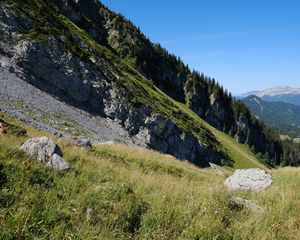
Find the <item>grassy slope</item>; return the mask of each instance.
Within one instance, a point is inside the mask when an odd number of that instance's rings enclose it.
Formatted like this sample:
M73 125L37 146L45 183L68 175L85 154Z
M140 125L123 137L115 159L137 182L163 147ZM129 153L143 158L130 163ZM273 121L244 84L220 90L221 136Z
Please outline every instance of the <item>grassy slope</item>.
M202 123L207 129L209 129L214 136L221 144L227 151L229 155L234 161L233 167L237 169L238 168L252 168L256 167L264 169L268 168L263 164L259 162L254 154L250 149L248 145L238 143L234 139L230 137L226 134L216 129L204 121L200 118L191 110L184 105L180 103L177 104L181 106L181 107L188 111L191 116Z
M66 142L59 142L65 157L71 164L73 170L64 174L47 169L27 157L18 150L19 145L25 141L24 137L7 136L0 138L0 178L7 180L0 182L0 239L30 239L34 238L45 239L300 239L299 197L300 199L300 169L284 169L274 170L275 184L266 191L259 193L242 192L238 193L229 193L223 186L224 178L218 175L210 169L200 169L188 163L177 161L173 157L148 150L121 145L101 146L91 150L79 149ZM238 196L254 200L267 211L263 214L252 213L246 209L236 210L228 208L230 196ZM46 135L25 125L28 131L28 137ZM87 208L93 208L93 215L91 221L86 219ZM9 122L20 124L16 121L6 117ZM231 170L226 170L226 174L231 174Z

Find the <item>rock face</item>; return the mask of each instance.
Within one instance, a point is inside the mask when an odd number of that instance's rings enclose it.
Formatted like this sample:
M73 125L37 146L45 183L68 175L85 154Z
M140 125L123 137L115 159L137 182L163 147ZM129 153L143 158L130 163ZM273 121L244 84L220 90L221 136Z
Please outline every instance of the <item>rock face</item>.
M58 145L57 145L51 140L46 137L36 137L28 140L19 148L22 150L30 156L45 165L52 168L60 170L66 170L70 168L70 167L66 161L62 158L62 153Z
M270 186L273 182L273 178L272 175L263 170L259 169L247 169L243 170L236 170L234 174L226 179L225 182L225 186L231 190L253 190L258 191L263 190Z
M152 148L162 152L171 154L179 159L189 159L189 161L196 164L201 165L201 162L196 162L202 159L209 159L210 157L213 162L215 160L213 153L206 149L196 137L191 134L187 134L182 132L171 119L168 118L159 114L155 114L147 117L143 120L143 125L138 129L138 133L133 137L133 141L138 144L144 146L148 146Z

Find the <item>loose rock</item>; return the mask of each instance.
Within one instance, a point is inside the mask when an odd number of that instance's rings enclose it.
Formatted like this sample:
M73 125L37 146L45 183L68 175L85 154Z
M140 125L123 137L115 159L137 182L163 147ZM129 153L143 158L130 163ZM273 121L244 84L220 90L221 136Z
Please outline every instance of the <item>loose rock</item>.
M92 147L91 141L88 139L82 136L74 138L73 139L74 145L78 146L79 147L88 148Z
M26 153L33 158L37 160L46 166L52 168L59 170L66 170L70 169L70 167L68 163L62 158L62 153L58 145L56 145L53 141L46 137L36 137L28 140L19 148L22 150Z
M113 145L116 143L113 141L108 141L104 142L95 142L94 145Z
M47 166L54 169L61 170L69 170L70 168L69 164L61 157L59 155L55 154L53 154L50 159L50 161L45 165Z
M86 215L86 219L87 221L91 221L93 214L93 209L91 208L87 208Z
M236 170L234 174L226 179L225 182L225 186L231 190L252 190L259 191L265 189L270 186L273 182L273 178L271 174L261 169L255 168L257 169L254 169Z
M210 167L215 170L218 175L225 177L226 175L224 171L221 167L221 166L218 165L213 163L209 162Z
M4 136L8 133L7 132L6 128L5 128L3 123L1 121L0 124L0 136Z
M36 137L28 140L19 148L22 150L32 157L43 163L47 163L53 154L57 154L58 156L62 156L61 150L60 149L53 141L46 137Z
M247 208L252 211L258 213L263 213L265 212L263 208L259 206L254 202L238 197L237 197L230 199L230 206L234 208L243 208L243 207Z

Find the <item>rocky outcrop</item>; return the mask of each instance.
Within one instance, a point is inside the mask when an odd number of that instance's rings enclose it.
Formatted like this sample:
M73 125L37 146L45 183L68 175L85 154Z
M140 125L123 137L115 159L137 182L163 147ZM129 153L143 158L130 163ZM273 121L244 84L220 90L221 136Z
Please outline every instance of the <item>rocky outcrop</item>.
M146 117L143 125L139 129L137 134L133 136L133 141L139 145L148 146L159 151L167 153L174 155L177 159L189 159L190 162L200 165L205 163L199 161L202 159L208 160L210 157L214 162L214 156L210 153L206 149L197 138L190 134L183 133L176 125L173 121L166 117L158 114L154 114L154 115Z
M258 191L263 190L267 188L272 185L273 181L273 178L271 174L261 169L245 169L243 170L236 170L232 176L228 177L225 181L225 185L228 189L233 190L251 190Z
M36 137L28 140L19 148L22 150L26 153L32 158L35 159L45 165L45 166L60 170L68 170L70 167L68 163L62 158L62 153L58 145L56 145L53 141L46 137Z

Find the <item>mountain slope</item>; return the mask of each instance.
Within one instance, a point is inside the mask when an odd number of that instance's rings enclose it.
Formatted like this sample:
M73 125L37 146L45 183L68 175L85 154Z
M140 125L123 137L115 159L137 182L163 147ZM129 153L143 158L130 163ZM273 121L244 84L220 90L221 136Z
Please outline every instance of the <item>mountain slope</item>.
M190 71L183 63L146 39L131 23L110 11L97 1L70 1L58 0L46 2L39 0L6 0L0 2L1 32L0 38L1 54L1 108L37 125L55 131L58 127L63 133L67 130L74 134L85 134L103 141L111 136L115 140L147 147L173 155L180 159L186 159L200 166L207 166L208 161L229 165L236 161L237 155L231 153L231 149L220 142L217 136L203 120L234 137L238 142L253 145L256 151L268 155L278 165L282 152L279 137L254 118L242 103L234 101L214 80ZM112 31L119 36L112 42ZM154 73L148 69L155 63ZM158 66L156 60L165 64ZM138 66L142 61L145 68ZM190 111L187 106L195 112L197 116ZM139 52L133 46L139 46ZM179 91L167 91L175 88ZM126 48L122 52L119 48ZM123 41L129 41L129 45ZM61 105L58 109L56 104ZM239 144L234 144L239 148Z
M114 119L120 121L122 126L128 131L133 142L172 154L181 159L188 159L198 165L206 165L208 160L220 162L227 159L225 151L207 129L203 127L200 121L196 124L183 109L177 108L174 101L161 92L150 82L120 59L110 49L97 43L87 34L66 18L51 3L47 4L41 1L7 1L0 4L4 7L11 10L11 14L18 13L17 17L13 15L7 15L3 12L4 23L9 23L8 28L15 28L23 33L17 35L17 40L6 34L2 38L5 45L1 48L6 51L1 60L3 66L9 68L6 74L21 78L38 88L53 95L60 100L89 112ZM25 17L29 26L26 30L18 22L24 22ZM166 134L168 138L160 136ZM11 59L9 55L15 55ZM10 21L14 21L12 26Z
M89 150L75 147L71 143L49 136L60 145L65 159L71 164L72 170L65 173L55 171L45 167L19 150L20 144L31 137L49 135L0 113L0 118L22 130L26 128L28 136L17 136L11 131L4 137L0 136L0 239L137 239L216 239L220 238L233 239L296 239L300 238L299 219L299 197L300 178L299 169L288 168L275 170L271 172L275 179L274 184L267 190L259 193L239 192L232 193L224 188L224 177L219 175L212 169L200 169L189 163L178 161L171 156L140 148L123 145L101 145ZM236 208L231 202L231 197L239 197L253 201L264 209L264 213L254 212L246 208ZM225 169L226 175L232 175L231 170Z
M256 96L250 96L242 100L250 110L261 119L271 126L275 128L278 132L284 135L288 135L294 138L300 136L300 107L295 105L290 104L281 102L270 102L264 101L260 98Z
M252 95L255 95L261 98L265 101L276 102L280 102L289 103L295 105L300 106L300 88L284 87L275 87L273 88L272 88L260 91L255 91L255 93L250 92L243 95L245 97Z

